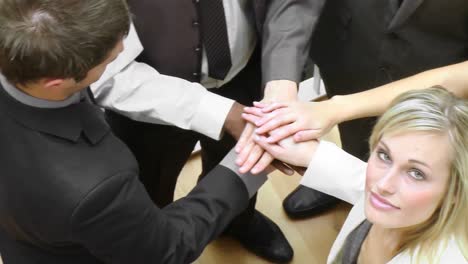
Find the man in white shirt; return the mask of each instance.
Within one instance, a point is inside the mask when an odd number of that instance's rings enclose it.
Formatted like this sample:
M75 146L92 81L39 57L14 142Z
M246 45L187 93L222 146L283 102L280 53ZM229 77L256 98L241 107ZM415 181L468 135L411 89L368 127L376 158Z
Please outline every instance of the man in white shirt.
M241 106L233 100L247 105L262 98L262 86L265 85L263 101L297 100L297 84L300 80L308 48L307 43L311 30L303 28L312 24L317 18L323 1L269 1L267 10L264 1L223 1L224 14L232 67L222 79L211 78L204 37L201 32L205 28L199 23L205 21L200 15L200 1L189 2L148 0L144 1L129 1L130 8L135 15L134 26L125 41L125 49L116 61L110 65L101 79L91 87L98 103L108 109L108 120L114 131L133 151L140 165L141 179L154 202L162 207L172 201L177 176L188 158L196 142L200 140L202 147L203 175L219 162L221 157L236 143L233 137L239 137L244 123L240 119ZM239 239L242 244L257 254L275 262L286 262L292 259L293 251L279 228L265 216L254 210L255 197L250 207L239 220L235 221L228 233ZM250 170L258 160L266 164L271 158L255 145L252 149L253 154L244 164L241 170ZM243 134L253 133L252 127L247 127ZM229 133L222 137L223 129Z

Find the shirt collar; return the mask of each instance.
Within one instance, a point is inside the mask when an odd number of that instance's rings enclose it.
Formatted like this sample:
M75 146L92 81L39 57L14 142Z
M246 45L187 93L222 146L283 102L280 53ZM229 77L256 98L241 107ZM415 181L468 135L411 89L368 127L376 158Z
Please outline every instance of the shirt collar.
M79 102L81 98L80 93L76 93L64 100L60 101L54 101L37 98L29 95L16 88L12 84L8 82L4 76L0 74L0 82L6 92L12 97L18 101L24 104L35 107L42 108L61 108Z
M79 102L62 107L44 108L26 104L10 95L5 88L0 82L0 107L1 111L7 113L15 120L29 128L72 141L77 142L82 134L93 144L97 143L110 131L109 127L105 121L103 113L101 109L91 103L90 99L86 96ZM16 89L14 87L9 88Z

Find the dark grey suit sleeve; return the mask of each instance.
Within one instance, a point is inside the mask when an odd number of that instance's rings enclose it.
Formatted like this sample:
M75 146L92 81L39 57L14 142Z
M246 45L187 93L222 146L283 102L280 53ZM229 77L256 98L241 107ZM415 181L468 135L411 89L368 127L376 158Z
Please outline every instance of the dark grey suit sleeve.
M72 239L85 246L93 254L107 263L189 263L195 260L201 253L206 245L220 234L231 220L243 210L248 205L248 192L242 180L235 173L223 166L218 166L207 175L186 197L179 200L162 209L157 208L150 199L136 175L129 172L113 176L95 188L77 207L71 218L72 232Z
M264 83L273 80L278 80L283 79L297 82L301 82L301 76L309 51L311 37L326 0L270 0L267 9L266 17L263 25L262 42L262 77Z

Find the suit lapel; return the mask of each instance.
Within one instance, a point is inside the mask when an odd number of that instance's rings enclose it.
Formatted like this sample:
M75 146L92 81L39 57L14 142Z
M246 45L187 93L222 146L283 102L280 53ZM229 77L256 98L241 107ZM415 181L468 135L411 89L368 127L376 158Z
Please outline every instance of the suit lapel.
M404 0L401 5L396 14L389 25L388 30L391 31L403 25L408 19L422 3L425 0Z

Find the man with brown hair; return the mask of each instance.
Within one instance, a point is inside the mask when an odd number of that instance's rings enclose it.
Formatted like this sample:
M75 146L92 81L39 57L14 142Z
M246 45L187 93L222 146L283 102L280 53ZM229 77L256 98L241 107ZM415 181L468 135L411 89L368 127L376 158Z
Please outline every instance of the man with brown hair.
M92 95L85 89L100 77L108 65L123 49L122 39L127 33L130 23L129 15L125 0L0 0L0 100L0 165L2 169L0 176L0 251L5 264L40 263L54 264L79 263L188 263L195 260L208 242L215 238L237 214L247 206L249 199L265 180L265 176L237 175L234 163L235 156L232 152L200 182L188 196L162 209L155 206L138 180L138 165L129 150L111 133L100 109L91 103Z

